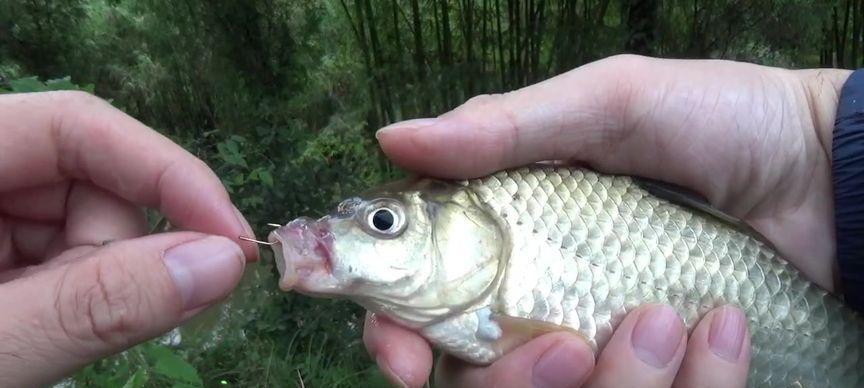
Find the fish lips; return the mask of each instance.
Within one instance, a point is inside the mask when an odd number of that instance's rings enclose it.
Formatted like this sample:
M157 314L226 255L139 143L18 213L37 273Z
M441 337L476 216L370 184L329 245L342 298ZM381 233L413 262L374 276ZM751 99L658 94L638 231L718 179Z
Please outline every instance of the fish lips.
M305 217L301 217L271 232L268 237L274 251L276 263L280 276L279 288L285 291L294 290L305 293L322 293L334 290L338 285L332 273L333 238L325 219L316 221Z

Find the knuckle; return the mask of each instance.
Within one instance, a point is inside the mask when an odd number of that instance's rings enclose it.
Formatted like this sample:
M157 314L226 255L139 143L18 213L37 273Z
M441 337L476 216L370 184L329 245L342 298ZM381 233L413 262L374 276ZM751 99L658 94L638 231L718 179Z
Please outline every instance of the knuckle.
M116 111L105 101L98 97L83 91L58 91L51 101L53 106L50 128L52 141L58 152L58 166L65 173L74 175L74 172L85 167L84 163L89 157L83 153L84 148L105 149L110 149L112 140L116 137ZM85 142L90 146L85 148Z
M656 67L657 62L652 58L631 54L619 54L599 61L597 67L602 73L599 78L608 80L607 84L613 88L611 91L619 97L623 93L628 93L632 90L632 86L641 81L646 80L645 75L655 73L648 68L651 67Z
M128 271L120 260L113 260L109 257L102 257L101 260L89 259L67 270L59 288L56 306L61 328L69 337L87 342L98 341L120 346L128 345L140 319L143 299L136 285L135 277Z
M649 67L656 67L657 63L654 59L632 54L620 54L600 61L594 71L599 72L595 77L605 81L598 84L594 93L598 106L598 116L602 118L597 124L602 131L603 136L600 140L602 149L614 149L629 137L643 130L642 126L649 121L645 118L655 114L655 104L661 101L643 93L663 86L645 75L657 73Z
M511 92L505 93L482 94L471 97L455 110L458 112L483 113L497 110L502 107L504 101Z
M196 157L188 157L191 161L192 168L202 175L202 176L209 175L213 176L213 178L218 178L208 164L202 160Z
M503 117L509 127L515 127L515 123L514 112L508 108L507 103L508 98L519 91L511 91L506 93L486 94L478 95L471 98L458 108L457 111L470 112L471 115L485 116L491 115Z
M48 92L50 97L61 104L58 105L73 109L80 106L86 106L103 102L100 98L86 91L74 90L66 90L62 91L56 91Z
M477 153L473 155L473 165L486 165L490 160L499 165L510 163L510 159L515 158L520 148L521 128L518 114L509 106L509 102L519 101L518 90L504 93L483 94L472 97L455 110L456 114L477 118L472 120L479 130L474 141L483 144L489 152L485 153Z
M599 60L603 65L621 71L625 71L637 69L645 65L649 58L645 56L634 54L618 54Z
M512 91L507 93L483 94L472 97L456 110L458 111L481 117L490 115L502 118L509 129L514 130L518 129L517 121L512 110L508 108L506 103L508 98L519 91ZM484 125L481 119L480 125Z
M497 93L491 93L487 94L482 94L474 96L468 99L464 104L464 106L476 107L481 106L486 106L495 104L499 102L503 96L503 94Z

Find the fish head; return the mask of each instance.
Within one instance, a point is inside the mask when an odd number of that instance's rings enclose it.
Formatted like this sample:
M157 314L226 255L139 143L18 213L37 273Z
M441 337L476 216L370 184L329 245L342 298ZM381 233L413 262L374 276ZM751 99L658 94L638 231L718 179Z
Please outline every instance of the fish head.
M342 201L333 212L317 220L301 217L271 232L268 239L273 245L280 274L280 288L318 297L343 297L353 300L373 312L385 315L408 326L421 327L431 322L461 311L486 296L494 286L502 269L505 241L499 222L460 185L438 181L424 180L410 184L387 187Z

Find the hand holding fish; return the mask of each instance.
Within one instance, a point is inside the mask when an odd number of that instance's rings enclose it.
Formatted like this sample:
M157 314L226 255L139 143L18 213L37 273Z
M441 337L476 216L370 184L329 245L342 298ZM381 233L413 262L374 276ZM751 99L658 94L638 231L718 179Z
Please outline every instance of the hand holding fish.
M694 190L715 207L748 223L774 245L779 253L815 283L829 291L835 289L833 203L831 183L831 138L839 91L850 72L841 70L787 70L726 61L683 61L621 56L595 62L529 87L504 94L478 97L439 117L401 122L380 130L377 136L383 149L399 166L435 177L467 179L534 162L552 160L585 163L604 173L641 176L673 183ZM621 386L666 387L670 385L736 387L744 385L750 355L746 324L739 310L726 306L711 311L688 336L675 313L666 307L647 306L628 314L596 361L590 349L580 338L563 333L546 334L525 344L485 368L471 365L446 356L441 362L436 381L442 386ZM426 340L386 319L369 316L365 333L365 343L382 368L393 380L409 386L419 386L428 378L434 360Z
M52 383L84 365L164 333L224 297L238 284L247 258L257 259L257 250L248 244L242 249L233 238L253 233L244 219L233 206L219 179L206 165L174 143L96 97L77 92L0 95L0 260L0 382L0 386L37 386ZM148 233L144 206L159 208L175 225L190 231L141 237Z

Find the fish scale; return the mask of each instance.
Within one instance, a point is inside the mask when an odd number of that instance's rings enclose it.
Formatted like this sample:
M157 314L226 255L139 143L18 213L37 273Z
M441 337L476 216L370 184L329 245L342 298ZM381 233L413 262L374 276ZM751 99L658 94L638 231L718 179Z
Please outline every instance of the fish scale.
M505 315L540 320L577 329L596 350L602 349L626 314L640 305L651 302L668 303L680 313L688 329L692 329L702 315L726 302L740 306L749 319L752 347L750 386L775 387L797 383L803 386L858 386L862 381L864 370L857 346L863 342L861 318L824 291L809 282L758 239L715 218L656 197L628 177L600 175L587 170L550 167L509 170L463 183L500 217L512 244L509 260L493 306Z

